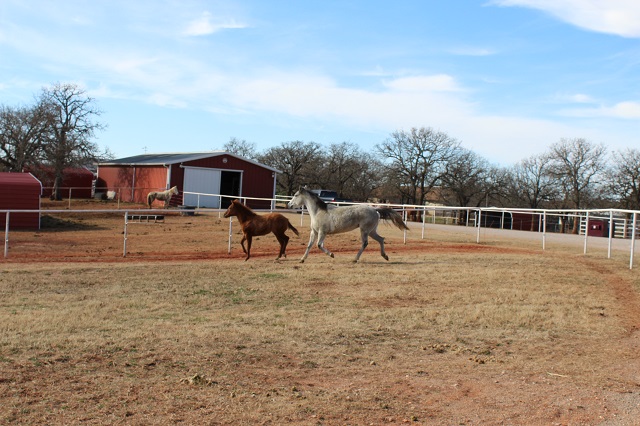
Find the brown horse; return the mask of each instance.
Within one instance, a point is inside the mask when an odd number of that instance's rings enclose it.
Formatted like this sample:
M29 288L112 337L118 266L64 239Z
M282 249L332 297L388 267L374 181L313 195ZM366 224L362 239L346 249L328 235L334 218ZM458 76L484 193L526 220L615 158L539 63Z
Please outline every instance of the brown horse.
M286 217L278 213L271 213L263 215L258 215L249 208L237 200L234 199L224 214L225 219L231 216L236 216L242 227L243 236L240 243L244 252L247 255L245 261L249 259L253 236L259 236L266 235L271 232L275 235L280 245L280 251L277 260L286 255L285 251L289 238L285 233L286 229L291 229L296 235L300 235L298 231L289 221ZM247 240L247 247L243 244Z

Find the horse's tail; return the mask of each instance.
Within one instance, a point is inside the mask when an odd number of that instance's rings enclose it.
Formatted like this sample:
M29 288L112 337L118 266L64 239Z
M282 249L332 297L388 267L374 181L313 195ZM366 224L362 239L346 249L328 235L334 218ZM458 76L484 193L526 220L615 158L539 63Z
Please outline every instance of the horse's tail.
M299 236L299 232L287 219L288 227L288 228L294 232L297 236Z
M385 220L390 220L397 227L402 230L409 230L409 229L403 220L402 215L395 210L391 208L387 207L376 208L376 209L380 216L380 219Z
M147 204L150 209L152 204L152 203L155 197L153 192L149 192L147 196Z

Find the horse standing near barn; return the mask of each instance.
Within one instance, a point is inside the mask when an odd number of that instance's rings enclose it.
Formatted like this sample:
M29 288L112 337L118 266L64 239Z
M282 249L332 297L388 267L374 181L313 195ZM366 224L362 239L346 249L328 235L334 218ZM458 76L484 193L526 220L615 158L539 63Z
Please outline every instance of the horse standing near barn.
M369 235L380 244L381 255L384 259L389 260L384 248L384 238L377 234L377 227L380 220L390 220L397 227L402 230L409 230L400 214L391 208L387 207L375 208L371 206L362 204L346 206L329 209L326 203L315 194L305 188L300 188L288 204L289 208L305 206L309 212L311 220L311 231L309 243L300 262L304 262L317 236L317 246L326 254L333 258L334 254L323 246L326 235L348 232L360 227L362 245L353 262L357 262L368 243Z
M171 199L174 195L178 195L179 193L177 186L175 186L167 190L160 192L150 192L147 196L147 200L148 208L151 209L151 206L154 200L164 201L164 209L168 208Z
M290 238L284 233L287 229L291 229L296 235L300 235L298 231L289 221L286 217L279 213L271 213L263 215L259 215L238 200L233 200L224 214L225 218L236 216L241 225L243 236L240 242L243 250L246 255L245 262L249 259L253 236L259 236L266 235L272 232L280 244L280 250L277 260L286 255L285 251ZM247 241L247 247L243 244Z

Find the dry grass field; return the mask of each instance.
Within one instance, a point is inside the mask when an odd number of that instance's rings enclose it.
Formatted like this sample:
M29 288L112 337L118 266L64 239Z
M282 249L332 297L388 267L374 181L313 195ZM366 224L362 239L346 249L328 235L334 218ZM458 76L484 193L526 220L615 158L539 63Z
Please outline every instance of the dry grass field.
M314 248L304 264L298 262L308 239L308 225L295 213L286 214L301 233L301 238L291 235L287 259L275 263L278 246L273 235L255 239L251 259L245 263L234 218L232 253L227 253L228 220L213 212L193 216L167 215L163 223L130 223L127 229L127 256L123 258L124 222L122 213L46 214L43 230L11 232L9 257L0 261L0 424L41 424L382 425L387 424L506 425L633 425L640 416L640 267L628 270L628 252L615 251L612 259L606 259L606 250L594 249L584 256L580 246L555 242L542 252L539 240L482 232L482 243L476 244L474 234L449 226L431 226L423 240L418 227L410 231L405 244L401 230L380 224L379 231L386 239L390 262L382 259L373 240L357 265L351 262L360 244L358 232L327 237L326 245L337 255L333 260ZM87 201L73 207L90 209L115 207Z

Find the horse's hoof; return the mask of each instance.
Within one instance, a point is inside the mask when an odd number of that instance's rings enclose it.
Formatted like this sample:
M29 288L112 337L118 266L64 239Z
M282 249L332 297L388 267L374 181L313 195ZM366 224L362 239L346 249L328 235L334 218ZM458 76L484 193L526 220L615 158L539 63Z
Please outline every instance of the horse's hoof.
M305 261L305 259L302 259L298 262L300 263L304 263Z
M390 258L386 255L381 256L386 260L388 261L389 259Z
M329 254L331 258L334 258L334 254L332 253Z

